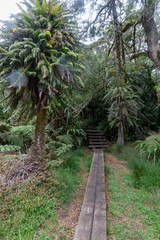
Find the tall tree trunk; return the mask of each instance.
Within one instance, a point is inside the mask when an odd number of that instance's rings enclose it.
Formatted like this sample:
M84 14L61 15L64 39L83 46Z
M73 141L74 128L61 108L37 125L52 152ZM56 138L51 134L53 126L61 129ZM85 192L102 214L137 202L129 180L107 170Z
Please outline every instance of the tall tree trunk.
M147 38L148 52L149 56L154 63L160 68L160 51L158 41L158 33L155 21L154 20L154 16L155 8L157 4L157 0L145 0L145 3L142 18L142 24L144 28Z
M120 37L121 39L120 26L118 20L116 7L115 0L112 0L112 5L113 19L114 23L115 39L115 44L117 59L118 63L117 61L117 67L119 78L119 82L121 82L122 77L122 73L121 58L121 52L120 48L121 42Z
M118 86L119 88L122 87L123 83L122 69L121 60L121 32L120 25L118 21L116 6L115 0L112 0L112 9L114 25L115 37L115 45L117 61L118 80ZM122 100L120 96L118 97L117 98L117 104L119 108L119 111L120 125L118 128L118 137L117 142L119 147L122 147L124 144L124 137L123 114L121 103Z
M45 129L47 122L47 108L46 108L48 100L48 93L47 89L44 89L39 95L39 100L37 106L37 116L35 130L35 141L32 150L32 155L35 157L39 157L40 155L45 153Z

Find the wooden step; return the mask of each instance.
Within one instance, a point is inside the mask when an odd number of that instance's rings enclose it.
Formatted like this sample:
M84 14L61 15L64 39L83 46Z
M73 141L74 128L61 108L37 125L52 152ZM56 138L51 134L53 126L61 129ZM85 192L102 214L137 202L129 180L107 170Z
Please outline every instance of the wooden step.
M104 136L104 133L102 132L98 133L100 132L95 132L91 133L87 133L87 136L102 136L100 135Z
M95 141L100 142L102 141L106 142L108 141L104 138L92 138L88 139L89 143L90 141L97 142Z
M105 141L89 141L89 144L92 145L100 145L98 144L103 145L107 145L107 142Z
M88 137L89 142L91 140L95 141L98 140L96 141L106 140L106 138L104 137Z
M88 138L97 138L95 137L100 138L105 138L105 136L103 135L94 135L90 136L92 135L87 135Z
M89 148L107 148L109 146L107 144L103 145L105 144L101 145L89 145Z
M85 130L86 133L105 133L101 130L87 129L89 130Z

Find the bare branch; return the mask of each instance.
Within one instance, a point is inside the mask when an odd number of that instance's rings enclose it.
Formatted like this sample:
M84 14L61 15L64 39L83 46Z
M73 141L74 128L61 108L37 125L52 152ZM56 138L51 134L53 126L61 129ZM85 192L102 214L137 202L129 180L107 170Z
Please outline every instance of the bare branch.
M106 4L107 5L101 6L101 8L97 14L95 18L92 22L88 24L87 28L86 28L84 32L83 30L83 33L87 32L90 27L94 24L95 24L98 18L103 11L104 10L110 7L111 1L111 0Z

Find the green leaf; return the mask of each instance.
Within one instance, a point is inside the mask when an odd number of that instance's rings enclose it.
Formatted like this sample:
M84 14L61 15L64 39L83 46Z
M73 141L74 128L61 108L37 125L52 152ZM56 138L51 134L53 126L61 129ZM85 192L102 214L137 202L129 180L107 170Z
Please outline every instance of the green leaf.
M61 9L60 5L57 5L54 9L52 13L56 15L60 10Z

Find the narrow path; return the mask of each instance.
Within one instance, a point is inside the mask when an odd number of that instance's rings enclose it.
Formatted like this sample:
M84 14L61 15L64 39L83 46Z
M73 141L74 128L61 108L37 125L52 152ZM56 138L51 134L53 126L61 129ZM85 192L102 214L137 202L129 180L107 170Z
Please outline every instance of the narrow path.
M82 207L79 219L74 238L74 240L106 240L106 209L105 190L104 169L104 155L103 150L99 149L101 150L95 150L94 153L92 164L89 176L85 193Z

